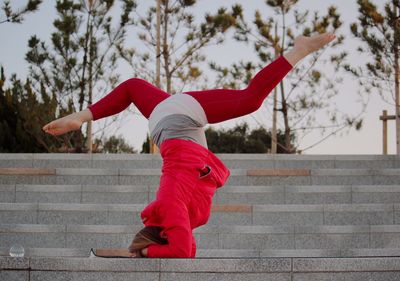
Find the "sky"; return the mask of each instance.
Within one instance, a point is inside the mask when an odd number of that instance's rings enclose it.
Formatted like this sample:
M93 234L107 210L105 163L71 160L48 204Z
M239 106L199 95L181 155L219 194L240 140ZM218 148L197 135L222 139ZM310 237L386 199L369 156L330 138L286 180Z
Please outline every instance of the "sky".
M0 25L0 37L2 41L0 45L0 65L4 65L8 78L11 73L16 73L19 78L24 79L28 74L28 66L24 58L27 48L27 43L32 34L49 43L50 35L54 29L52 23L55 18L54 0L44 0L40 8L36 13L28 14L22 24L10 24L6 23ZM362 131L351 131L345 134L331 137L318 145L304 151L303 154L382 154L382 121L378 121L383 109L388 110L389 114L393 114L395 108L385 103L377 96L372 96L366 111ZM322 13L331 5L336 6L344 23L341 31L346 37L343 47L349 52L351 61L355 66L363 63L363 58L358 56L356 50L360 42L354 39L349 31L349 24L357 20L358 12L355 0L300 0L296 7L300 10L318 11ZM252 45L241 45L231 40L227 40L224 44L207 48L203 53L208 58L224 66L228 66L241 60L256 60L256 55ZM243 6L246 19L251 22L254 16L254 12L257 8L266 16L273 15L273 11L266 5L264 0L199 0L195 10L195 15L199 17L207 12L213 13L221 6L229 7L237 3ZM139 114L131 114L124 118L124 122L118 130L111 130L106 133L121 135L136 149L140 151L148 130L148 121ZM360 110L358 91L358 83L348 75L345 80L338 86L340 93L334 101L338 109L343 112L356 112ZM271 108L264 106L259 110L248 116L221 123L212 127L217 128L230 128L245 121L249 123L251 128L257 127L259 123L265 124L266 128L271 128ZM312 146L321 139L321 134L316 132L305 137L300 144L300 149ZM389 126L389 137L388 150L389 154L395 154L395 121L390 121ZM122 65L117 69L123 80L132 77L130 68ZM152 1L146 0L138 0L138 12L143 14ZM14 8L23 7L27 0L14 0L10 2ZM373 2L382 4L387 1L377 0ZM135 34L131 34L133 45L135 41ZM5 16L0 12L0 20ZM4 0L0 0L1 5Z

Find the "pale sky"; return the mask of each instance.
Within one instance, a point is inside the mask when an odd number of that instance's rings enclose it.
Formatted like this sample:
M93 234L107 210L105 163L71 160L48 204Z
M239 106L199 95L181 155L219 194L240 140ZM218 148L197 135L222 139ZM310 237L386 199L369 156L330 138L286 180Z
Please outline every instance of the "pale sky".
M2 41L0 45L0 64L4 66L8 77L15 72L19 78L24 79L28 72L28 66L24 59L28 40L32 35L36 35L42 40L48 41L53 30L53 21L55 17L55 0L44 0L38 12L26 16L22 24L0 24L0 37ZM357 132L353 131L343 136L334 136L314 147L304 152L304 154L382 154L382 122L378 120L383 110L387 109L390 115L394 113L394 107L382 102L379 97L372 97L364 117L364 122L362 130ZM333 5L337 6L343 22L342 32L346 37L344 48L351 54L351 60L356 64L362 62L356 52L359 42L354 39L349 31L349 24L356 21L358 15L356 0L300 0L297 7L301 10L319 11L323 14L327 7ZM228 66L241 60L252 60L256 58L255 51L251 45L240 45L230 39L225 44L208 48L202 53L222 65ZM196 6L196 16L200 16L207 12L213 12L221 6L229 7L235 3L242 4L247 20L252 22L255 9L261 10L264 15L270 15L274 12L264 4L265 0L199 0ZM125 118L125 125L115 134L122 134L128 142L140 151L147 132L147 120L142 116L135 114ZM358 83L348 76L339 87L340 93L335 102L339 110L345 112L358 112L360 106L357 102L358 98L357 89ZM245 121L249 123L251 127L257 126L257 122L265 124L267 128L271 127L271 108L264 107L251 115L218 124L215 128L228 128ZM393 120L389 125L389 154L395 154L395 125ZM320 133L315 133L307 136L300 144L300 148L308 147L320 139ZM142 15L152 1L148 0L138 0L138 10ZM123 80L132 77L129 68L120 67L118 70ZM13 7L21 7L28 1L24 0L11 1ZM373 1L381 4L387 1Z

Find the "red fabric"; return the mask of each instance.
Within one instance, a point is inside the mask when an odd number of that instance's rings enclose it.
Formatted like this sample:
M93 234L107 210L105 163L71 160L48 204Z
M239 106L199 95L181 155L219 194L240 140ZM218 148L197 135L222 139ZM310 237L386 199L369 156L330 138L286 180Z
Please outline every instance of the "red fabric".
M208 120L208 123L217 123L249 114L257 110L262 104L265 99L269 94L282 80L293 67L283 56L282 56L261 70L257 74L250 82L247 88L240 90L219 89L202 91L185 92L193 97L200 103L204 110Z
M93 120L97 120L109 116L116 114L124 110L132 103L136 106L141 113L148 119L155 106L162 101L170 96L170 95L146 81L138 78L132 78L125 81L115 88L107 95L94 104L88 107L93 115Z
M141 213L141 217L145 226L159 226L163 228L162 235L166 236L168 240L168 245L152 245L148 247L148 257L159 258L194 258L196 253L196 243L192 231L195 228L205 224L207 222L210 215L212 200L215 190L223 185L229 176L229 171L221 161L211 152L205 148L191 141L171 139L163 142L160 149L163 160L162 175L160 181L160 186L156 195L156 199L147 206ZM201 176L200 171L210 171L207 175Z
M262 104L264 100L292 68L290 64L284 57L280 57L260 71L251 81L246 89L240 90L217 89L188 92L184 93L192 96L200 103L204 110L209 123L216 123L239 117L256 111ZM146 118L148 118L156 105L171 95L161 90L149 83L141 79L133 78L122 83L106 96L96 103L87 107L91 110L94 120L95 120L119 113L133 103Z

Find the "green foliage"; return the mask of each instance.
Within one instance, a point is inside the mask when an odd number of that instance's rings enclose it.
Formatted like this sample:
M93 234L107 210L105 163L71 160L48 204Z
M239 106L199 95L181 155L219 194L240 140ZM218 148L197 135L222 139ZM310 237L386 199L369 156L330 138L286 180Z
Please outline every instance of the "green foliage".
M92 152L99 153L128 153L132 154L133 153L137 153L137 151L135 151L133 147L126 143L125 139L121 136L112 136L103 140L97 139L94 142L96 149Z
M150 146L151 144L149 134L148 136L147 134L146 139L143 144L142 146L142 150L141 153L146 153L146 154L150 153Z
M215 153L269 153L271 148L271 133L260 127L250 131L249 127L247 123L243 123L230 129L226 129L216 130L211 127L207 128L205 132L208 145L208 148ZM150 153L150 139L148 134L143 144L141 153ZM284 136L282 132L278 132L278 143L284 143ZM278 153L288 153L283 146L278 144ZM293 139L294 135L292 135Z
M14 74L9 81L10 86L6 88L6 78L3 67L0 68L0 153L34 153L57 152L71 152L78 153L87 151L80 144L86 141L81 131L79 130L58 137L52 136L43 132L42 127L49 122L58 118L72 113L74 110L72 101L65 107L58 106L56 94L48 94L45 87L40 87L40 92L35 92L29 79L25 83L21 82ZM136 153L133 147L129 146L121 136L112 136L104 140L95 139L95 144L97 148L94 152L107 153Z
M246 87L253 76L267 64L293 47L295 38L300 35L308 36L319 33L332 32L336 33L337 39L329 45L329 58L322 58L325 48L315 53L296 66L278 88L277 101L278 119L283 118L279 123L285 127L281 128L285 135L284 146L290 151L300 144L294 144L292 134L296 134L298 141L312 130L321 130L322 134L326 128L332 128L333 133L338 128L349 128L348 115L338 116L336 107L330 102L338 93L338 87L342 79L338 73L338 69L343 65L348 53L344 51L334 51L343 44L344 36L339 33L342 23L336 7L332 6L327 9L325 13L307 11L303 12L296 10L297 0L267 0L266 3L267 7L274 10L276 16L264 17L260 11L256 11L252 25L242 18L237 21L234 38L239 41L252 44L258 56L259 61L240 62L228 67L217 66L214 62L209 65L217 74L217 87L238 89ZM322 121L314 117L321 111L328 117Z
M260 127L251 131L250 131L247 123L243 123L234 127L235 128L228 129L216 130L210 127L205 131L208 145L208 148L215 153L269 153L271 148L271 133L266 131L264 128ZM282 132L278 132L278 143L284 143L284 135ZM288 153L281 144L276 151L279 153Z
M133 24L132 14L137 4L134 0L106 1L97 1L87 0L83 1L63 0L55 1L57 16L53 23L55 30L51 35L51 43L49 47L36 36L32 36L29 41L29 49L26 55L26 59L30 66L30 75L35 87L43 87L46 92L54 93L59 107L69 107L72 112L80 111L112 89L119 80L119 76L114 72L117 66L116 44L124 44L126 36L126 29ZM115 6L122 4L120 21L114 21L110 14ZM81 143L74 141L80 150L84 146L84 138L80 138Z
M27 4L22 8L15 10L11 7L10 2L11 1L4 1L2 6L1 8L3 11L5 15L6 19L4 19L0 18L0 24L8 22L15 23L22 23L23 19L23 15L37 10L42 2L44 1L41 0L29 0Z
M344 68L358 79L361 89L360 94L369 94L374 90L378 92L385 102L393 103L392 97L394 97L393 90L394 90L395 70L396 65L395 60L395 55L399 53L400 35L399 15L400 5L398 0L390 0L385 3L383 12L372 1L366 0L357 0L359 11L358 22L351 24L350 29L353 35L363 43L358 50L360 54L366 55L367 60L364 66L354 66L347 64ZM399 10L396 16L395 9Z
M62 114L66 114L70 113L70 109L66 108L57 108L57 101L55 95L48 94L42 86L40 93L36 93L33 88L29 79L24 83L17 79L15 75L10 78L11 87L5 88L6 79L3 68L1 68L0 87L0 152L13 153L28 153L51 152L58 152L65 147L73 145L75 140L81 137L81 131L68 134L70 137L57 138L46 134L42 131L43 125L57 118L57 110ZM37 99L40 95L41 99Z
M243 87L243 85L247 85L253 77L255 72L259 69L259 66L252 62L248 62L240 61L241 62L235 63L228 67L224 67L220 66L213 62L209 65L211 69L219 74L217 78L216 83L220 88L231 89L239 89Z
M82 109L84 105L90 102L89 87L95 87L114 86L117 78L112 72L116 66L116 59L113 50L114 44L124 42L126 27L132 23L130 16L135 6L135 1L119 1L124 4L120 22L116 27L112 27L110 13L116 1L78 1L58 0L56 6L58 17L53 24L56 30L51 35L52 46L48 47L34 35L29 41L29 50L26 55L26 59L30 65L31 74L35 81L44 82L45 87L58 94L60 103L73 99L75 109ZM104 85L104 81L109 83Z

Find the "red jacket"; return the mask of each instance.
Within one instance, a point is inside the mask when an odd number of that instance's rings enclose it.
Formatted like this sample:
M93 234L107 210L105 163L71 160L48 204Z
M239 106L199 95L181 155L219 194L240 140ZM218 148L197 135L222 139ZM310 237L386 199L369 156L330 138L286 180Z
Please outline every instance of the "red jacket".
M161 145L160 150L163 160L162 173L160 181L160 185L156 195L156 199L152 202L142 211L141 216L143 223L147 226L159 226L163 228L162 235L168 239L168 245L152 245L148 247L148 257L180 258L195 257L196 247L195 241L191 230L200 226L206 224L210 215L212 198L217 188L223 186L229 176L229 171L223 163L209 150L194 142L185 140L173 139L164 141Z

